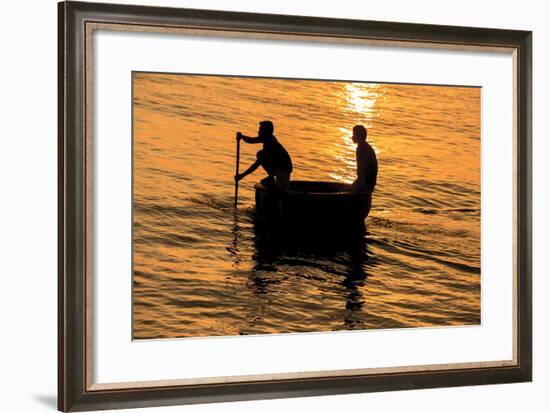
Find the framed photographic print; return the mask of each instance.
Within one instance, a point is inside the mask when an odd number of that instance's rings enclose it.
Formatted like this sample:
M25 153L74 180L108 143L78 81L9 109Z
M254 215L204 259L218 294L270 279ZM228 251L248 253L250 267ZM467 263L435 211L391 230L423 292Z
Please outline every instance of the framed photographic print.
M59 410L75 411L531 381L531 32L504 30L105 4L67 2L59 3Z

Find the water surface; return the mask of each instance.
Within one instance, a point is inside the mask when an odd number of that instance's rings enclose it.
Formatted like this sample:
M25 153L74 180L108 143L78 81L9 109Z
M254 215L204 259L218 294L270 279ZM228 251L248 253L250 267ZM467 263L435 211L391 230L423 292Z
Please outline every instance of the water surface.
M135 339L462 325L480 324L480 89L474 88L135 73L133 78L134 146L133 202L134 214L133 334ZM379 161L379 177L365 231L357 231L334 240L300 233L289 236L254 225L254 183L265 175L260 169L240 183L238 211L233 210L235 155L235 132L256 135L259 120L272 119L277 137L290 152L294 165L293 179L351 182L355 176L355 148L349 137L354 124L365 124ZM258 146L241 144L241 171L253 162Z

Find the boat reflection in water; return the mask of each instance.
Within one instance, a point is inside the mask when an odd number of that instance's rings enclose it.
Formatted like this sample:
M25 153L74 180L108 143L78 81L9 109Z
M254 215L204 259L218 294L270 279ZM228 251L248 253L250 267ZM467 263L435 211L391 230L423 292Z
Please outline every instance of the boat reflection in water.
M364 218L359 220L346 220L333 218L350 218L349 214L343 217L337 215L325 216L324 221L333 223L327 226L316 220L332 205L328 198L323 212L322 206L312 209L307 217L303 216L301 221L291 220L266 219L265 210L257 210L253 219L254 238L253 269L250 273L250 287L253 293L259 296L268 295L272 292L276 295L282 281L276 277L299 277L305 286L301 298L304 306L314 293L319 299L319 294L327 293L327 301L334 305L334 292L339 291L338 295L341 301L340 321L338 329L344 330L361 328L365 299L363 292L368 275L366 270L369 260L367 245L367 233ZM283 201L281 212L290 213L288 198ZM322 308L312 306L312 311L323 312ZM311 331L312 327L306 325L304 329ZM302 208L305 203L298 203ZM370 207L370 193L368 199ZM298 214L291 217L298 218Z

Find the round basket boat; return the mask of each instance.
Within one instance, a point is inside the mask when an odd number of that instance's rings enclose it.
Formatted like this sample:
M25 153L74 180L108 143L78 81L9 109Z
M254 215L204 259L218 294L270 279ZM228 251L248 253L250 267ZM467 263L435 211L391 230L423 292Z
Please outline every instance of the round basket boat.
M291 181L287 191L280 191L274 188L259 183L255 185L256 197L256 211L259 218L263 220L289 222L295 224L314 224L320 226L338 226L354 224L363 224L370 211L371 205L371 192L356 193L350 192L350 184L332 182L310 181Z

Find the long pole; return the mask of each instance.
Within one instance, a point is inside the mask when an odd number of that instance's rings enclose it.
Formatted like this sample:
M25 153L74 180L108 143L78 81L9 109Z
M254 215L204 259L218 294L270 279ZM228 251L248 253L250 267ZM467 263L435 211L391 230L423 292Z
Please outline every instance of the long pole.
M236 152L236 177L239 173L240 151L240 139L237 139ZM238 202L238 188L239 182L236 178L235 181L235 191L234 206L236 209Z

